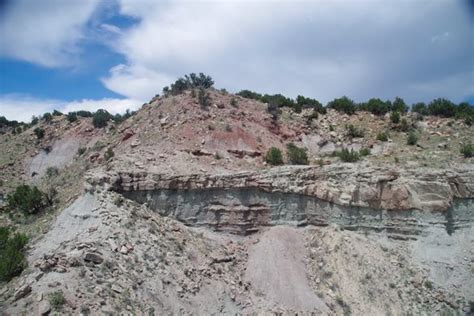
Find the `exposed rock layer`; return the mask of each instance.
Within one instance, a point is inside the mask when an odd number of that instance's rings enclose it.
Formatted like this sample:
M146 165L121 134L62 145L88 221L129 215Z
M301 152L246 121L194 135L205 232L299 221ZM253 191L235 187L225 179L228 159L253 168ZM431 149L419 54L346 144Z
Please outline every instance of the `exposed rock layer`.
M359 165L337 165L321 167L299 167L295 166L276 168L255 172L247 172L219 175L196 174L183 176L176 176L165 174L155 174L143 172L119 172L107 175L90 175L88 182L93 185L107 183L115 191L146 191L166 189L181 190L205 189L254 188L264 191L273 192L295 193L315 197L321 200L344 206L361 207L390 210L407 210L414 209L426 211L445 211L450 207L455 198L474 198L474 165L460 165L449 170L425 169L408 170L376 168Z

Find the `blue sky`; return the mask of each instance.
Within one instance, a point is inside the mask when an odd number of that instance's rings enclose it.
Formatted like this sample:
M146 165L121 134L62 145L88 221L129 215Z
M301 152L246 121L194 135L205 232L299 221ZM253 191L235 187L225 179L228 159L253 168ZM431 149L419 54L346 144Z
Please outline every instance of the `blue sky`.
M0 6L0 114L10 119L25 120L55 108L64 111L105 108L112 112L122 112L128 108L135 109L161 91L162 87L188 72L205 72L213 77L217 86L233 91L248 89L266 93L282 93L295 98L299 94L316 98L324 103L344 94L359 102L372 97L391 99L399 95L410 103L418 101L428 102L436 97L446 97L456 102L469 101L474 105L474 24L473 11L469 1L434 0L402 1L389 0L249 1L205 1L93 0L15 0Z

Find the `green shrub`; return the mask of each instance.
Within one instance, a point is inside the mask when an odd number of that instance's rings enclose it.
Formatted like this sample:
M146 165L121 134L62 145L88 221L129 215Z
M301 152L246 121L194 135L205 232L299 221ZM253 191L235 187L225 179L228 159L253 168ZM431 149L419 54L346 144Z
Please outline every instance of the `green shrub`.
M300 165L304 165L308 164L308 158L306 149L298 147L292 143L291 143L287 145L287 150L288 160L290 164Z
M342 96L344 97L334 99L334 100L329 102L327 105L328 108L331 108L337 111L342 112L343 112L350 115L355 113L356 109L356 105L353 100L352 100L345 96Z
M307 124L310 124L313 120L318 119L319 115L319 114L316 110L312 110L314 111L307 117Z
M26 215L31 214L35 214L41 211L47 204L47 200L45 194L36 187L27 185L19 185L15 190L15 191L7 195L7 208L11 211L20 211Z
M83 147L80 147L79 149L78 147L77 153L80 157L82 155L86 152L87 148Z
M52 117L51 113L47 112L48 113L44 113L42 119L47 122L50 122L51 121L53 117Z
M59 169L56 167L48 167L46 171L46 177L51 178L58 175L59 173Z
M336 156L337 156L344 162L355 162L359 160L360 158L360 154L352 149L349 152L349 149L345 148L338 152L336 152Z
M371 154L369 153L371 153L369 148L364 148L359 151L360 156L367 156Z
M210 97L209 95L204 88L200 88L198 92L198 101L202 108L206 108L210 106Z
M378 132L377 139L377 140L385 142L388 141L388 133L386 132L380 132L379 134Z
M92 118L92 122L95 128L102 128L106 126L109 120L110 120L114 117L107 111L102 109L98 109L93 115Z
M62 290L57 290L59 291L54 292L49 295L49 301L51 305L54 310L60 310L65 303L66 301L63 293Z
M237 101L233 96L230 101L230 105L234 107L238 107Z
M36 134L37 139L41 139L45 136L45 132L43 128L39 127L36 127L33 132L34 132L35 136Z
M354 126L355 125L350 124L346 126L347 136L351 137L352 138L360 138L364 136L364 130Z
M179 78L172 84L168 87L163 87L163 94L166 96L173 95L177 95L185 91L185 90L197 88L202 89L207 89L212 87L214 83L213 79L209 76L205 75L201 72L198 76L194 73L190 73L189 75L185 75L184 78Z
M412 112L418 113L422 115L428 115L429 113L425 103L421 102L417 103L412 106Z
M405 132L409 131L411 127L406 118L402 118L400 122L399 130L400 128L400 130Z
M78 117L77 119L77 113L75 112L69 112L67 115L67 120L71 123L77 121Z
M400 121L400 113L396 111L395 111L391 113L390 118L391 122L395 124L398 124Z
M27 243L28 239L26 235L18 233L11 237L9 228L5 227L0 227L0 281L4 281L8 282L14 277L20 275L23 270L27 265L23 250Z
M407 144L412 146L417 144L418 140L418 136L413 131L409 133L408 136L407 140Z
M378 115L382 115L386 114L389 110L389 104L377 98L372 98L367 102L366 107L367 105L367 110L373 114Z
M283 158L281 150L275 147L271 147L267 152L265 156L265 160L268 164L273 165L281 165L285 162L283 162Z
M461 155L462 153L465 158L469 158L474 157L474 146L472 143L468 143L461 146L461 151L460 149Z
M405 113L408 111L408 107L402 98L398 97L397 96L392 104L391 109L394 112Z
M54 110L52 114L54 116L61 116L64 114L60 112L61 111L55 110Z

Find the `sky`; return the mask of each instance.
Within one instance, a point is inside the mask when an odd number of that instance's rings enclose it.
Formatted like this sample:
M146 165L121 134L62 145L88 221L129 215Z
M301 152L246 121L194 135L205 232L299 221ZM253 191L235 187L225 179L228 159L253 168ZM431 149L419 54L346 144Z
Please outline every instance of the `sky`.
M410 103L444 97L456 102L467 101L474 105L474 0L354 0L274 1L268 0L188 1L120 0L0 0L0 114L10 119L29 121L32 116L56 109L65 112L82 109L92 111L103 108L113 113L138 108L179 77L191 72L203 72L213 77L217 87L233 92L248 89L262 93L281 93L293 98L300 94L325 102L344 95L360 102L376 97L386 100L400 96Z

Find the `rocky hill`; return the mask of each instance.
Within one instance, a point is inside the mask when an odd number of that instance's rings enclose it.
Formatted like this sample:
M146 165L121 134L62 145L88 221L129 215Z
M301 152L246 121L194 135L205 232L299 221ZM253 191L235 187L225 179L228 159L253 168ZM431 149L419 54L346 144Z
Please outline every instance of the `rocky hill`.
M348 114L331 109L318 114L310 107L299 111L286 107L275 110L260 101L209 88L205 90L188 89L179 94L156 97L124 121L109 121L104 128L95 126L91 116L70 120L64 115L57 115L17 132L5 127L0 135L0 164L1 224L27 234L30 240L26 249L27 266L21 274L0 286L0 314L46 314L57 311L68 314L193 314L280 313L353 314L357 315L470 313L474 307L474 159L460 153L474 138L474 129L462 120L406 113L398 122L389 114L377 115L364 111ZM36 214L27 216L7 211L7 197L21 184L35 185L48 196L47 208ZM307 152L307 165L292 165L289 143ZM273 166L266 154L273 146L282 152L284 165ZM355 159L344 163L344 150ZM43 129L44 137L38 137L37 128Z

